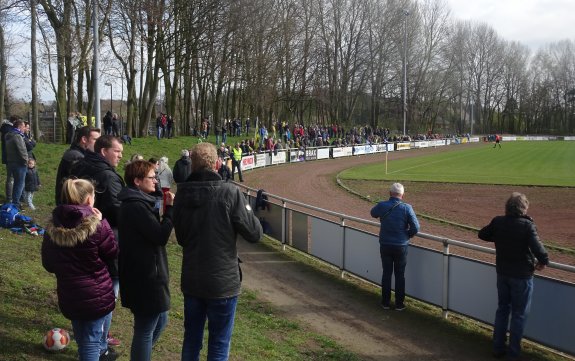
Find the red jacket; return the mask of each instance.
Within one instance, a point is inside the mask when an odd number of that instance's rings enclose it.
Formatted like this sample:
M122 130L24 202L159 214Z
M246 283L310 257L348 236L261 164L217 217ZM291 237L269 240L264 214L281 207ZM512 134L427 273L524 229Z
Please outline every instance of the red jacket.
M106 219L99 221L89 205L62 205L55 208L52 214L52 219L48 222L42 245L42 262L44 267L48 272L55 273L57 281L57 290L59 305L64 316L71 320L92 320L100 318L111 312L115 306L115 298L112 281L106 264L118 257L118 247L112 231Z

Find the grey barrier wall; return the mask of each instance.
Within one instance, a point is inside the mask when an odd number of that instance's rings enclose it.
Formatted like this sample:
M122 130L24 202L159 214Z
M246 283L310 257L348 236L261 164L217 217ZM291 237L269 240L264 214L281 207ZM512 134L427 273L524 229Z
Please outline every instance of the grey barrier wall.
M382 272L379 251L378 235L346 226L345 219L373 226L377 223L317 208L269 194L270 205L269 209L256 211L256 215L268 223L268 235L273 238L338 267L343 272L347 272L380 285ZM494 265L480 261L449 254L449 244L491 253L495 250L421 233L417 237L444 243L444 252L411 245L408 251L408 266L406 270L406 293L411 297L442 307L445 316L452 311L492 325L497 305L496 273ZM536 275L534 281L534 293L531 310L524 336L531 340L575 356L575 308L572 303L575 298L575 284ZM550 266L575 273L575 267L550 262ZM247 191L248 197L253 204L255 190L239 185ZM340 223L328 220L330 215L340 218ZM300 208L312 209L315 214L308 213ZM281 200L281 205L270 200ZM320 218L316 213L323 213L324 218Z
M377 235L345 225L346 219L378 227L377 223L321 209L273 195L267 194L271 199L267 208L255 212L265 226L266 234L273 238L340 268L342 272L346 272L380 285L382 272ZM492 325L497 304L496 274L494 265L480 261L449 254L449 244L493 254L493 249L477 246L420 232L419 237L442 243L444 248L443 252L411 245L408 252L408 266L406 272L406 292L409 296L442 308L444 317L452 311ZM571 306L575 298L575 284L560 281L536 275L534 281L534 294L525 336L534 341L575 356L575 307ZM464 138L339 147L310 148L303 150L280 151L277 155L263 154L250 155L241 159L245 170L285 163L311 161L321 159L432 147L481 141L478 136L470 139ZM575 137L526 137L504 136L503 141L534 140L538 141L553 140L575 141ZM255 190L238 184L245 191L255 209ZM575 267L551 262L549 266L575 273ZM327 220L327 216L338 217L340 223ZM314 215L301 209L314 210Z

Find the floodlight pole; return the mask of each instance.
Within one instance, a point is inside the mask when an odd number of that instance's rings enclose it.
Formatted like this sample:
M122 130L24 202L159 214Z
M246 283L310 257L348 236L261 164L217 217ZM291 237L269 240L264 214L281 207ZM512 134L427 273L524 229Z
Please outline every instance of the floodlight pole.
M474 116L474 111L473 113L474 108L473 99L471 102L471 120L470 131L470 135L473 135Z
M100 119L100 104L99 81L99 55L98 48L99 44L98 27L98 2L94 0L93 11L93 57L94 57L93 76L94 108L95 124L96 128L101 128Z
M404 44L403 79L403 135L406 136L406 129L407 95L407 16L409 15L409 11L403 9L404 21Z
M110 111L113 112L113 84L110 82L106 82L105 85L110 87Z

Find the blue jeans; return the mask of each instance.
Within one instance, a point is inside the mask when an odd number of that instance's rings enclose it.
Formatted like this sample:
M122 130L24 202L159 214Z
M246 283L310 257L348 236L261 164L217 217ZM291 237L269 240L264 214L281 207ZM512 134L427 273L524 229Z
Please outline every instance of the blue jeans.
M107 341L108 333L111 326L112 319L112 315L113 313L111 312L106 320L105 326L106 332L104 336L107 344ZM117 299L119 292L119 279L117 278L112 278L113 286L115 297L117 303ZM114 233L117 234L117 232Z
M185 329L182 353L182 361L198 361L202 347L203 336L206 319L208 320L208 350L207 361L228 361L232 333L234 325L234 319L237 302L237 296L228 298L216 299L207 299L185 296L184 303L184 325Z
M497 275L498 304L498 308L496 312L493 336L493 347L495 353L499 353L506 352L507 357L514 359L520 357L521 347L521 342L528 313L529 313L533 288L533 278L526 279L514 278L501 275ZM507 351L505 346L506 340L506 334L508 323L509 323L509 345ZM511 315L511 322L508 322Z
M7 169L9 173L7 177L13 176L14 181L12 191L12 203L18 205L20 204L20 199L24 190L26 173L27 169L27 165L24 165L16 163L7 163Z
M168 322L168 311L153 315L142 315L134 314L134 331L131 348L131 360L146 361L151 360L151 354L153 345L155 344Z
M382 262L383 271L381 285L382 283L382 305L389 306L391 298L391 280L392 274L395 274L395 303L396 307L400 307L404 305L405 293L405 270L407 262L408 246L396 246L380 245L380 254Z
M107 320L111 318L111 313L107 314L107 315L95 320L86 321L84 320L73 320L71 321L74 332L74 337L78 345L79 361L98 361L101 354L105 352L108 349L107 338L108 329L106 329Z

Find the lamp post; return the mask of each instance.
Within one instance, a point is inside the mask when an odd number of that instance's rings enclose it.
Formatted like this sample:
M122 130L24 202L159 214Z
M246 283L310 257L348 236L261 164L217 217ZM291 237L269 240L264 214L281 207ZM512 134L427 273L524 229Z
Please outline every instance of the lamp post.
M473 135L474 119L474 102L473 91L470 90L472 89L467 89L469 102L470 104L470 129L470 135Z
M106 82L105 85L110 87L110 110L112 113L113 106L112 108L113 100L113 84L110 82Z
M99 80L99 37L98 33L99 29L98 22L98 3L94 0L93 9L93 14L92 16L93 20L92 24L93 38L93 58L94 56L93 65L93 69L94 103L95 103L94 110L95 125L97 128L101 128L101 123L100 119L101 115L100 105ZM93 124L90 121L89 124Z
M403 76L404 74L403 81L403 135L406 136L406 124L407 98L406 100L407 94L407 16L409 15L409 11L403 9L404 21L404 47Z
M472 100L471 102L471 118L470 131L470 135L473 135L474 117L474 104Z

